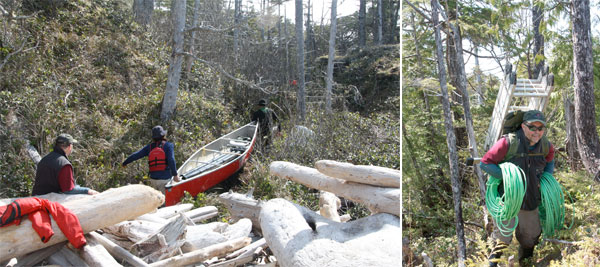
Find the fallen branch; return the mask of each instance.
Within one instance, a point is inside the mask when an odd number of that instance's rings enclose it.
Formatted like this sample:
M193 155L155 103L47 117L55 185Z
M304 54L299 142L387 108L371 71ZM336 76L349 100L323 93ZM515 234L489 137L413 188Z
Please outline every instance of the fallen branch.
M78 251L82 259L90 266L98 267L107 266L111 266L112 267L117 266L121 266L100 243L91 235L88 234L86 235L87 243L83 248ZM76 264L72 266L77 266Z
M110 254L118 258L127 262L135 267L145 267L150 266L146 262L132 254L128 251L119 246L105 237L95 232L88 233L95 238L97 242L106 248Z
M177 256L162 260L151 264L151 266L155 267L162 266L167 267L182 266L194 264L209 259L213 257L220 256L224 255L230 252L246 246L250 244L251 239L247 237L244 237L218 244L207 247L199 250L194 251Z

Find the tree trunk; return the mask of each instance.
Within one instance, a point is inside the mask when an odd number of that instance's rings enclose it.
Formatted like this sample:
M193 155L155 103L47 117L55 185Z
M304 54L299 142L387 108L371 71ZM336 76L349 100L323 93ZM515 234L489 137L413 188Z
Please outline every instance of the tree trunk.
M473 122L471 114L469 96L467 88L467 80L464 63L461 32L459 25L457 23L454 25L450 24L452 28L453 35L456 52L455 64L457 67L457 74L458 88L461 93L464 112L464 116L469 140L470 152L472 158L479 158L478 150L473 126ZM478 165L474 165L474 169L478 182L482 206L484 204L486 188L486 184L483 178L483 174ZM487 212L484 212L485 222L487 226ZM458 10L456 13L456 21L458 21Z
M169 65L167 83L162 105L161 118L164 122L170 120L174 114L176 106L177 97L183 59L184 35L186 7L185 0L172 0L171 17L174 27L173 36L173 49Z
M566 125L565 129L566 133L566 147L568 158L569 165L572 171L576 171L580 168L577 163L579 160L579 154L577 150L577 139L576 135L574 107L572 101L569 97L566 89L563 93L564 111L565 109L564 118Z
M233 0L235 1L234 14L234 36L233 43L234 45L233 50L236 63L238 61L239 41L239 25L241 17L241 8L242 0Z
M306 69L305 74L305 83L309 83L312 79L312 70L313 60L315 52L314 39L314 35L312 27L312 19L311 21L312 16L311 14L312 8L310 0L308 0L307 7L307 13L306 28L305 53L306 57L305 68Z
M544 56L544 38L540 31L540 25L543 20L544 16L543 11L540 5L544 3L538 3L534 2L532 9L533 28L534 38L534 69L531 77L528 78L533 79L537 79L540 72L542 72L545 63Z
M335 52L335 46L337 18L337 0L332 0L331 9L331 23L330 28L329 49L327 69L326 92L326 114L332 114L332 100L331 102L332 95L333 73L334 68Z
M134 17L135 21L139 24L144 28L145 28L151 23L154 6L154 0L134 0L133 5L133 9Z
M365 28L366 14L366 0L360 0L360 3L358 19L358 27L359 27L358 31L359 41L359 47L364 48L366 45L366 32Z
M466 245L464 235L464 225L462 216L461 197L461 182L459 178L458 163L458 158L456 146L456 138L454 134L452 118L448 96L448 92L446 82L446 72L445 72L440 32L438 20L438 13L437 9L438 5L437 0L431 0L433 26L435 30L436 52L442 97L442 104L444 112L444 116L447 139L447 144L449 152L449 162L452 185L452 190L453 194L456 230L458 243L458 266L465 266L466 252Z
M300 122L304 122L306 114L305 97L305 81L304 58L304 47L303 24L303 11L302 0L295 0L295 18L296 28L297 50L297 69L298 73L297 94L297 109L298 115Z
M574 0L572 3L572 13L571 11L573 30L573 55L575 99L575 117L577 142L582 161L587 170L590 174L595 175L595 180L600 181L600 150L598 134L596 130L594 94L593 60L591 36L590 35L591 26L590 19L590 5L589 0Z
M482 73L479 62L478 51L478 44L475 44L474 53L475 51L475 57L474 55L475 62L475 66L474 71L476 78L476 84L475 88L477 93L477 104L478 106L483 105L483 87L481 75Z
M400 1L398 1L394 9L394 12L391 19L390 27L389 32L387 35L389 36L388 43L395 43L395 38L397 37L399 43L399 31L396 31L399 14L400 6ZM391 4L393 8L394 6L394 2L392 0Z
M195 0L194 5L194 11L193 16L192 23L191 27L193 28L197 27L198 19L199 19L200 5L200 0ZM189 50L188 50L190 55L194 55L195 51L195 42L197 31L196 32L195 30L191 32L191 36L189 44ZM194 59L193 57L188 55L185 58L186 73L190 73ZM235 37L234 40L235 42Z
M378 0L377 5L377 24L376 43L377 45L381 45L382 44L383 34L383 5L382 0Z
M456 60L457 56L457 51L456 47L455 40L453 36L449 36L446 40L446 51L447 71L449 82L455 89L453 92L450 92L450 96L451 102L458 103L462 103L462 99L464 98L460 89L459 72L459 66L457 65L458 61ZM452 25L449 21L455 20L457 15L455 10L447 9L446 15L448 23L444 23L448 32L453 35L453 29ZM461 120L461 116L460 112L454 112L454 120Z

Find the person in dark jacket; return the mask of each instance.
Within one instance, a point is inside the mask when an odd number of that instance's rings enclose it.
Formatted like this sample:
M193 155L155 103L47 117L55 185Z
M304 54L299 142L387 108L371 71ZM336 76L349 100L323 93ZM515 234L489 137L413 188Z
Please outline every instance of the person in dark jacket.
M54 193L77 194L97 194L98 192L92 189L86 187L82 187L76 184L74 178L72 165L68 158L68 157L73 151L73 145L79 143L71 135L62 133L55 140L53 151L43 157L37 166L35 180L32 192L32 195L41 195L56 192Z
M275 122L278 122L278 117L274 111L266 107L267 103L265 99L260 99L257 104L257 110L253 112L252 116L251 121L258 123L258 134L260 143L262 147L269 146L272 140L272 128ZM280 130L279 124L277 129Z
M480 164L481 169L494 177L502 179L502 172L498 164L505 162L510 162L520 167L526 175L527 183L522 206L518 214L518 223L515 235L520 244L519 253L519 261L523 264L530 262L535 247L541 234L541 226L537 208L541 202L540 179L544 172L553 173L554 169L554 148L544 135L546 123L543 113L536 110L531 110L524 114L520 129L513 133L509 133L498 140L483 157ZM512 234L507 237L502 235L496 226L493 234L497 240L496 244L489 257L489 266L497 266L497 261L501 256L503 250L507 248L512 239ZM513 155L509 155L509 148L514 146L518 148ZM503 223L512 227L515 219Z
M122 163L122 167L141 158L148 157L150 183L152 187L160 191L164 194L165 192L165 185L173 178L176 182L180 181L177 171L174 154L174 144L166 140L167 131L161 126L155 126L152 130L152 142L136 152L132 154Z

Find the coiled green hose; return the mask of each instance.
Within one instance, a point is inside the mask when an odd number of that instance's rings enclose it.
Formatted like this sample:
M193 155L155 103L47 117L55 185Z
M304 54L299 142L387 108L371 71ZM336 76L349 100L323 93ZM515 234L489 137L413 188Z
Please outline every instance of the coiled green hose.
M518 214L522 205L523 200L527 183L525 174L522 169L510 162L499 164L502 172L502 179L490 176L487 182L486 199L486 205L500 232L504 236L510 236L516 228L518 224ZM498 192L498 187L501 182L503 182L504 195L500 196ZM510 227L510 221L514 218L515 220L514 226ZM504 221L509 222L504 225Z
M565 204L563 190L568 194L562 185L560 185L550 173L544 172L540 180L541 203L539 207L539 213L542 229L545 237L550 237L555 235L557 230L564 228L565 210ZM570 229L572 226L574 217L572 217L571 225L567 228Z

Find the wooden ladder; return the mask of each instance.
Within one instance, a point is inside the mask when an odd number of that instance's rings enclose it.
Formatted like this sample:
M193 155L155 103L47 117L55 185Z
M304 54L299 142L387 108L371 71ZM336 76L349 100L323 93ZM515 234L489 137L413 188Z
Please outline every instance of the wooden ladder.
M548 72L548 68L546 65L539 74L537 79L516 79L516 72L512 71L512 65L508 64L505 69L505 75L498 93L490 125L488 129L487 136L484 145L484 151L489 150L494 143L499 139L502 131L503 121L509 111L521 110L525 111L532 110L538 110L543 111L548 103L550 94L553 88L554 75Z

